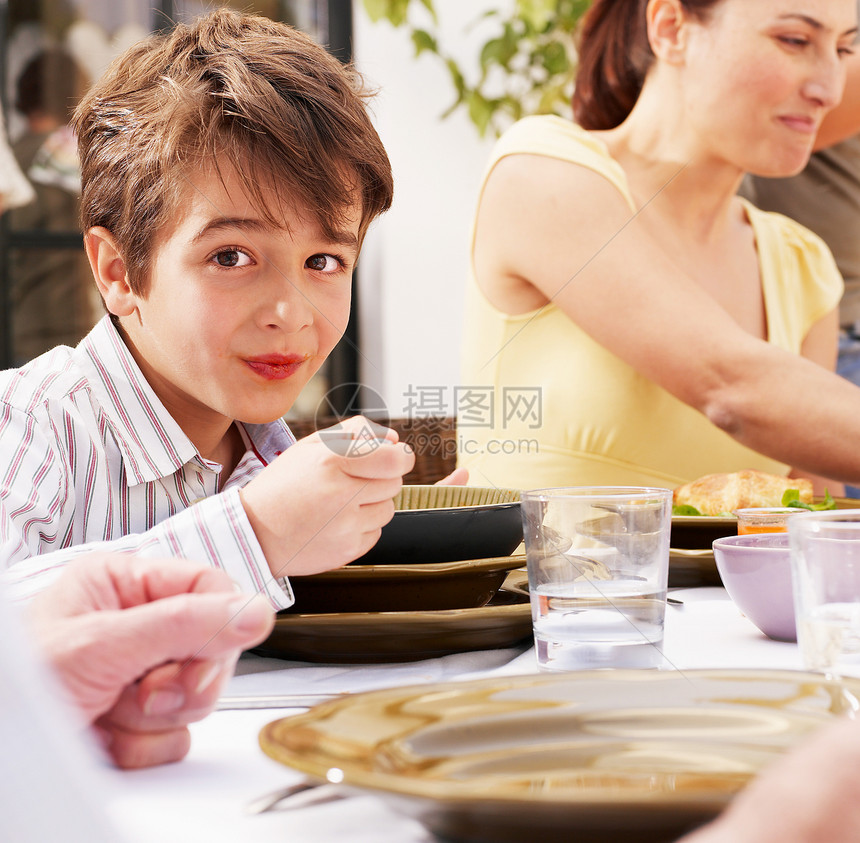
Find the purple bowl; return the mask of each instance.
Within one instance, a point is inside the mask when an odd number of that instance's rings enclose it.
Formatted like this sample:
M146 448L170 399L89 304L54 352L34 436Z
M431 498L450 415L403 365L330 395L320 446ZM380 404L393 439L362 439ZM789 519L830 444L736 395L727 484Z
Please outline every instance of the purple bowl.
M715 540L712 544L717 568L727 592L741 612L767 636L779 641L796 641L796 634L788 533L763 533L726 537Z

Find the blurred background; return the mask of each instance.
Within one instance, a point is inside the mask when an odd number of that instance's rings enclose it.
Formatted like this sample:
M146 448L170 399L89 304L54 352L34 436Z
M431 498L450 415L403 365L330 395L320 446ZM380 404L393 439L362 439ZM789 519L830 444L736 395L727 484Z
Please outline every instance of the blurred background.
M395 204L370 230L356 276L353 319L341 344L290 416L352 412L383 403L389 416L455 414L453 388L458 383L462 303L471 221L482 171L496 132L513 118L495 99L466 88L456 74L486 76L487 65L517 62L514 33L503 19L518 4L513 0L434 0L259 0L218 4L260 13L302 28L344 61L353 61L377 94L372 105L373 118L391 158L395 176ZM60 343L75 344L103 313L83 255L77 221L77 175L73 140L65 125L77 99L117 53L148 33L201 14L216 3L179 0L0 0L0 94L9 137L19 162L36 190L36 201L0 216L0 365L17 365ZM535 9L560 5L554 1L523 4ZM588 1L567 0L567 6L585 6ZM556 46L551 58L557 66L560 57ZM550 67L550 50L541 63Z

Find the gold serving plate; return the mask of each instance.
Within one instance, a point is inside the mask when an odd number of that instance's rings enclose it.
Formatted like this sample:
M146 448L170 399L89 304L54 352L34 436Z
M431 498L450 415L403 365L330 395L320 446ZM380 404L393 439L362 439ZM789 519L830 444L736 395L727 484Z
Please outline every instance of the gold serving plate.
M266 754L319 780L341 780L345 786L374 791L446 839L466 841L630 841L670 841L715 816L748 780L813 730L858 705L860 680L834 681L817 674L790 671L700 670L680 672L644 671L601 671L509 677L386 690L354 695L318 706L307 713L273 722L262 730L259 741Z

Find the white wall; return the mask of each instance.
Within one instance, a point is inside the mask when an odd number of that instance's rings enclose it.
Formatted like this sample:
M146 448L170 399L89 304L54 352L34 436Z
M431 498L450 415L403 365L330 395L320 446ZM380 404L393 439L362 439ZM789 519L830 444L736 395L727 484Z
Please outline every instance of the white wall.
M359 1L355 3L355 50L357 67L379 92L373 105L376 126L391 158L395 180L394 208L371 228L361 257L359 280L362 382L380 393L391 416L406 416L410 387L442 387L447 395L447 414L453 413L452 388L459 380L459 356L462 327L462 301L468 261L468 242L479 182L494 139L481 139L466 115L458 112L443 121L440 116L454 100L454 90L440 61L427 53L416 60L407 31L368 20ZM482 0L436 0L447 48L454 50L459 59L476 63L481 27L469 27L485 10L507 4Z

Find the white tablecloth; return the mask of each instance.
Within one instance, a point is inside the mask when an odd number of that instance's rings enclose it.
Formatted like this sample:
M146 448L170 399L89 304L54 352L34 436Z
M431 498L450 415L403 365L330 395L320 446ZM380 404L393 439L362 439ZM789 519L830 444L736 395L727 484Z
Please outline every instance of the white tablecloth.
M414 821L398 816L373 795L356 797L298 810L250 815L243 810L253 798L302 779L302 775L267 758L258 747L257 734L266 723L299 710L265 710L218 711L192 728L193 747L188 758L177 764L135 772L109 771L108 814L131 841L175 843L269 843L418 843L435 839ZM469 653L402 665L356 666L319 666L246 656L225 694L250 696L292 693L331 693L495 675L535 672L534 649ZM684 605L667 608L664 648L665 669L718 668L801 668L797 645L769 640L739 613L722 588L705 588L672 592Z

